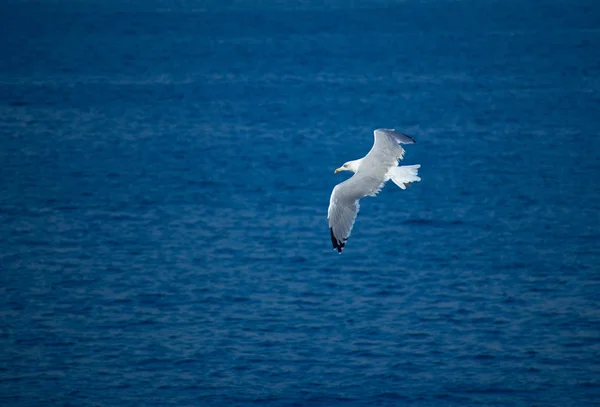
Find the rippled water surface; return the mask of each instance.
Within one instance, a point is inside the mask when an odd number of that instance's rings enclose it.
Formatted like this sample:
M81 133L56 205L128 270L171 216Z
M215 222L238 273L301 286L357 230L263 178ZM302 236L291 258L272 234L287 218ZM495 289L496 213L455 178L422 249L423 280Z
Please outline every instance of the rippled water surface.
M600 7L595 1L463 0L345 2L341 1L118 2L9 0L0 7L0 404L8 406L203 406L290 405L589 406L600 401L600 135ZM353 233L342 256L332 251L326 217L330 189L348 176L332 172L346 161L364 156L372 144L372 129L395 126L418 140L407 148L406 164L420 163L422 181L403 191L390 183L377 198L364 199Z

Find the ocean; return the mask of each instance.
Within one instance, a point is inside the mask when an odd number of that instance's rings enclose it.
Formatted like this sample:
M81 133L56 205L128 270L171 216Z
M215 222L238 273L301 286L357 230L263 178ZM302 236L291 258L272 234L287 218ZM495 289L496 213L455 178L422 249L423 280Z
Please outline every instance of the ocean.
M6 0L0 6L0 406L591 406L600 403L600 9L598 1L532 0L216 1ZM340 256L332 249L326 217L331 189L350 175L332 173L345 162L364 156L372 146L374 128L396 128L417 140L406 147L405 164L421 164L419 181L403 191L390 182L376 198L364 198L351 238Z

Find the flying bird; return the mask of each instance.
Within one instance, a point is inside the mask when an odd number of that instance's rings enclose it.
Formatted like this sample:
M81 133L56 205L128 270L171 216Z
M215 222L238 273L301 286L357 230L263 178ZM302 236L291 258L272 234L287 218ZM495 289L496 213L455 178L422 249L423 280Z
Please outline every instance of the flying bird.
M403 158L405 151L399 144L415 144L414 139L398 132L393 129L375 129L374 134L374 142L373 146L367 155L360 159L346 162L342 167L336 169L335 173L343 171L350 171L354 173L352 177L334 187L330 199L328 211L328 218L332 244L334 249L341 253L351 233L359 208L359 200L366 196L376 196L390 178L397 186L404 190L411 182L416 182L422 180L417 174L421 165L399 166L398 162Z

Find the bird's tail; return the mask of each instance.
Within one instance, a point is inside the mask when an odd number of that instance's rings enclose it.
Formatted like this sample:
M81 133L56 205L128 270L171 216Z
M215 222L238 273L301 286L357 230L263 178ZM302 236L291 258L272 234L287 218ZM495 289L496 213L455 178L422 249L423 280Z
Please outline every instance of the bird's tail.
M418 168L420 168L420 163L415 165L405 166L398 166L393 168L388 171L388 176L396 185L402 189L406 189L406 184L413 182L417 182L422 179L418 176Z

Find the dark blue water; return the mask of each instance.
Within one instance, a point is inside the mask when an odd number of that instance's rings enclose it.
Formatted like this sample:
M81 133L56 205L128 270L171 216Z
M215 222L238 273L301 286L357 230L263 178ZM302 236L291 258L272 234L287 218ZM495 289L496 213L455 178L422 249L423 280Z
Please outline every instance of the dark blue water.
M596 1L460 0L346 2L342 1L114 2L9 0L0 9L0 404L7 406L241 406L254 405L585 406L600 402L600 6ZM418 144L407 147L406 164L420 163L422 181L403 191L390 183L377 198L364 199L353 234L341 256L332 251L326 217L329 194L347 175L332 172L346 161L364 156L372 144L372 129L392 126L413 136Z

